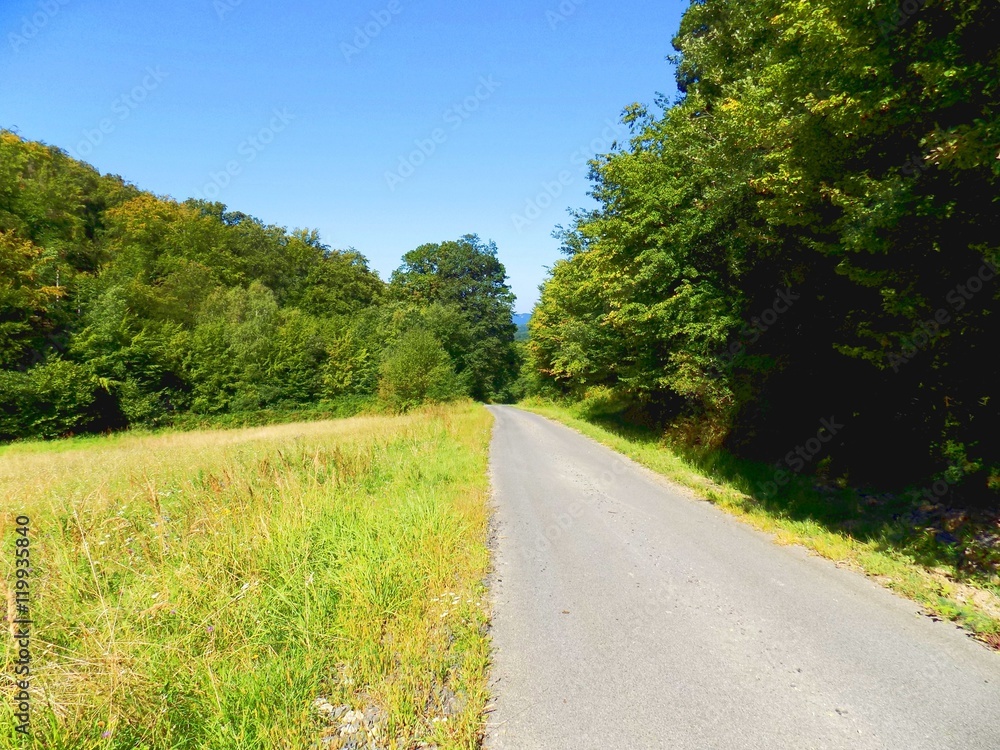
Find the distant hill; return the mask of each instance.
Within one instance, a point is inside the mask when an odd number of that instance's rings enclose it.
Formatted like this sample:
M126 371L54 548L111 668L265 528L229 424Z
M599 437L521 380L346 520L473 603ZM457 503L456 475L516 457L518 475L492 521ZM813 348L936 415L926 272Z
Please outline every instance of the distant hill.
M514 314L512 317L513 322L517 327L517 331L515 335L515 340L520 341L527 340L528 336L528 330L527 325L531 317L531 313L523 313L521 314Z

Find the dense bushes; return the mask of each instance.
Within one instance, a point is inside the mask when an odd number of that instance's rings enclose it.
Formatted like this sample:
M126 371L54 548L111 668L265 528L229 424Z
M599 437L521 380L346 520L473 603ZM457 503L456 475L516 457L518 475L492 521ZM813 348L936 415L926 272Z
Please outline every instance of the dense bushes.
M381 392L392 409L405 409L424 399L438 400L466 395L482 399L503 398L516 375L517 361L511 318L513 298L494 247L471 235L438 245L425 245L408 254L388 285L377 277L360 253L327 248L313 231L289 232L211 202L163 200L89 168L57 150L0 130L0 440L177 421L180 415L260 414L326 403L335 413L337 400L357 404Z
M445 401L468 394L468 387L455 372L452 361L438 339L427 329L418 327L407 330L387 352L381 364L379 394L383 400L397 410L405 410L426 401Z
M100 417L94 409L103 386L86 367L58 358L24 372L0 371L0 436L17 436L30 435L48 438L85 428Z
M1000 8L993 0L935 0L900 18L860 0L750 0L741 3L707 0L690 5L676 40L680 100L657 115L635 104L625 114L633 136L624 147L593 162L596 211L579 215L565 235L567 257L555 265L531 325L533 363L555 389L579 395L594 386L607 387L658 421L681 426L693 439L718 440L750 457L777 461L832 414L846 425L824 459L831 476L856 482L899 484L941 472L965 477L957 492L985 497L1000 480L1000 444L996 435L1000 359L989 355L996 342L999 289L991 270L1000 258L1000 62L996 34Z

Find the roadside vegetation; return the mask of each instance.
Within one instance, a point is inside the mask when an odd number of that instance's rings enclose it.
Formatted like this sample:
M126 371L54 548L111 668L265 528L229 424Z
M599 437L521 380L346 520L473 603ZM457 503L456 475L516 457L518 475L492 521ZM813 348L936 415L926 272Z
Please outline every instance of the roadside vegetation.
M424 401L468 397L480 400L507 400L519 366L512 317L514 299L495 245L470 235L409 250L388 282L380 279L357 250L329 248L314 231L273 226L219 203L158 197L69 157L64 151L0 129L0 442L215 420L236 424L302 410L352 414L373 400L398 411Z
M942 616L959 621L996 646L1000 619L1000 359L993 356L1000 320L1000 46L993 31L1000 22L1000 6L990 0L938 0L898 5L851 0L748 0L691 2L673 42L678 97L625 107L630 136L591 162L595 209L577 212L561 234L565 257L554 264L531 318L521 385L534 409L572 424L784 539L859 568Z
M555 262L529 326L531 360L543 393L580 398L593 388L607 388L636 421L669 432L692 447L718 448L797 473L802 456L785 457L831 417L844 427L804 469L850 485L888 491L945 482L949 503L959 509L1000 508L1000 359L994 355L1000 327L1000 58L1000 5L994 0L940 0L876 3L865 0L707 0L690 3L674 40L678 99L626 107L630 136L591 163L595 209L579 212L563 234L565 258Z
M483 727L488 649L483 581L486 573L487 455L491 418L483 407L464 401L418 408L399 416L371 416L237 429L134 434L12 445L0 457L0 544L12 550L16 516L30 516L32 573L32 739L15 736L10 682L0 683L0 747L88 750L155 748L283 748L328 747L477 748ZM0 556L0 582L13 582L13 555ZM13 641L5 638L1 674L12 674Z
M871 492L835 485L811 475L796 476L781 486L773 486L775 466L738 458L723 449L695 449L656 430L636 425L622 411L622 405L608 391L598 389L581 401L560 402L534 397L521 403L524 408L559 421L620 452L775 537L779 543L801 545L822 556L865 573L888 588L921 604L930 614L958 622L991 647L1000 650L1000 525L973 524L964 512L946 511L928 500L926 487L896 494Z

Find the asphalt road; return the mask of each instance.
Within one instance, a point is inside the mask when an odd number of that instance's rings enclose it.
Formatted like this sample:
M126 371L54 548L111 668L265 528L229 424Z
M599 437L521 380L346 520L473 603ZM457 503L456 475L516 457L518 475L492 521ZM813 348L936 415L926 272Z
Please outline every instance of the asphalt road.
M651 748L740 750L839 748L1000 750L1000 656L964 635L956 626L920 615L918 607L860 576L797 548L783 546L575 431L512 407L494 406L495 424L491 456L495 498L494 648L493 703L487 730L487 747L497 750Z

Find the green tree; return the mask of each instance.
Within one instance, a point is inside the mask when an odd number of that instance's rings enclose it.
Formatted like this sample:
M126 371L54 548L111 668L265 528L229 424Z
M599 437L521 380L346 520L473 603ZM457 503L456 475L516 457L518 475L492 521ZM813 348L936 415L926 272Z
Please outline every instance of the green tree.
M579 215L567 236L568 259L555 265L532 324L531 356L544 376L568 391L601 385L666 421L695 419L747 456L772 459L787 440L808 430L820 414L850 415L850 428L831 454L831 468L857 481L914 482L916 465L969 476L964 489L1000 486L1000 441L989 427L1000 415L995 389L1000 366L985 355L995 338L1000 287L981 280L1000 256L1000 161L1000 57L995 33L1000 6L988 0L938 0L899 16L894 5L882 12L862 0L818 0L814 2L705 0L689 6L675 41L681 99L656 115L635 104L625 111L632 133L627 145L592 162L597 211ZM930 325L942 309L948 322Z
M54 438L89 428L94 420L99 418L94 409L99 401L103 384L84 367L68 361L54 359L23 372L0 370L0 439L8 440L27 437Z
M387 350L380 367L379 397L392 408L398 411L404 411L426 402L443 401L460 397L467 394L461 379L456 373L451 360L441 343L430 331L422 327L415 327L405 331L395 344Z
M457 372L468 379L473 397L480 400L503 399L507 388L517 378L518 362L514 338L516 327L512 320L515 297L507 284L506 270L498 258L495 243L482 243L476 235L467 235L458 240L421 246L403 255L403 264L392 275L389 286L397 299L404 299L420 307L437 303L458 310L453 334L446 338Z
M41 336L50 326L47 321L47 315L53 304L64 295L60 287L44 286L40 281L43 250L29 241L18 238L14 233L0 230L0 368L24 364L27 352L43 350L45 345L40 341Z

